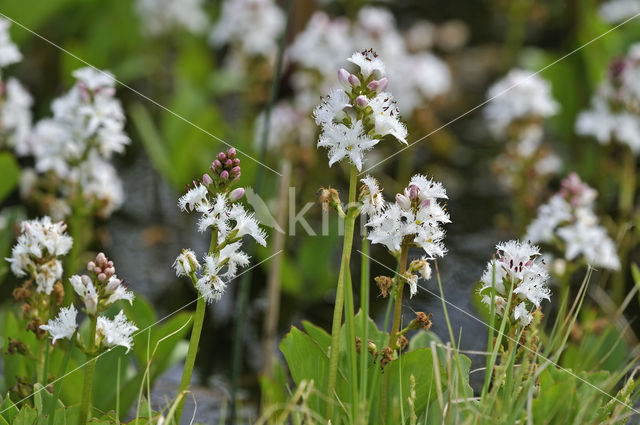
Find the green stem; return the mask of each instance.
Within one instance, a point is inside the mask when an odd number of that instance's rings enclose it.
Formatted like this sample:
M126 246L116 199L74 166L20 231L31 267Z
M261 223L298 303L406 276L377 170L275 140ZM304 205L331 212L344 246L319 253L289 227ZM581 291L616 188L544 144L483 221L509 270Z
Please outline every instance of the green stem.
M397 341L399 334L402 316L402 308L403 290L405 282L403 275L406 271L406 266L409 247L407 244L403 244L401 248L400 258L398 266L398 281L395 299L394 315L391 333L389 343L389 347L396 350L398 347Z
M621 170L620 183L619 206L620 211L623 221L629 220L634 204L634 200L636 181L636 159L634 154L629 149L625 149L623 156L623 162Z
M62 380L65 375L68 365L70 357L74 347L77 334L77 330L71 337L64 357L62 366L59 374L61 382L56 383L53 395L50 406L48 408L49 412L48 425L53 425L57 401L58 401L62 387Z
M368 332L369 328L368 324L369 316L369 291L370 273L369 250L369 245L366 232L366 229L362 239L361 272L361 290L360 303L361 325L360 369L360 405L358 411L358 416L364 416L362 423L368 423L366 404L367 393L368 337Z
M345 230L342 256L337 287L333 318L330 355L328 385L328 396L333 399L337 377L339 353L340 331L342 320L342 312L344 305L344 288L345 276L349 265L353 241L354 226L356 215L351 208L348 208L347 216L345 224ZM358 171L355 165L351 165L349 192L349 207L355 205L356 193L357 175ZM333 418L333 407L334 403L330 401L327 407L327 418Z
M80 410L79 425L85 425L87 422L91 400L93 380L96 360L94 357L95 351L95 340L97 321L96 315L90 315L90 328L87 353L88 363L85 368L83 388Z
M359 396L358 395L357 356L355 341L356 336L354 314L354 305L351 275L350 271L347 267L345 275L345 323L347 334L347 341L348 355L350 374L350 382L352 405L351 418L353 424L353 419L358 418L357 409Z
M184 368L178 392L179 396L181 394L189 388L197 354L199 342L203 325L204 317L206 309L206 303L203 297L198 294L196 311L194 317L194 322L191 334L189 346ZM184 397L180 402L176 410L175 419L175 423L179 425L185 400ZM193 273L191 277L195 286L197 279Z

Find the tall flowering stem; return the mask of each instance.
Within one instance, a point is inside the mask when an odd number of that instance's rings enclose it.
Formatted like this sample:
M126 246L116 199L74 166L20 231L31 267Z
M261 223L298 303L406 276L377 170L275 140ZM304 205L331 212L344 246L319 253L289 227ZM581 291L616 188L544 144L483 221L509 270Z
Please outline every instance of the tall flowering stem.
M409 245L403 243L398 261L398 276L401 276L398 280L395 297L394 313L389 345L393 349L398 349L398 336L400 328L402 316L402 306L403 292L405 281L402 277L405 273L407 269L407 260L409 248Z
M357 169L355 165L352 165L350 174L349 195L349 207L345 220L345 232L343 242L343 248L336 291L333 319L331 341L331 349L329 363L329 369L328 392L330 396L334 393L337 377L339 355L340 333L346 290L351 291L351 285L345 285L345 281L350 280L346 278L347 273L350 273L349 266L353 242L353 237L357 210L352 207L355 203L356 199ZM333 403L328 403L328 417L333 417Z
M81 404L80 408L79 425L83 425L87 423L89 411L89 407L91 403L91 399L93 382L96 360L94 357L95 351L95 342L97 322L97 317L93 314L90 318L90 325L87 351L88 363L84 369L84 375Z
M253 214L247 211L238 201L244 196L245 190L241 188L231 189L241 176L240 159L236 158L236 150L232 148L224 152L220 152L211 165L211 175L205 173L200 180L194 181L192 186L187 186L189 191L178 200L178 205L184 212L198 211L201 215L198 224L198 231L203 232L211 231L211 240L208 252L204 257L204 267L200 265L194 252L185 248L176 259L173 266L177 276L189 277L199 294L187 357L179 389L179 398L188 388L191 380L202 330L207 303L220 300L226 289L227 282L236 277L238 269L249 264L249 256L241 250L243 237L248 234L261 245L266 246L266 234L259 226ZM179 424L184 404L184 396L175 410L175 422ZM199 277L198 272L203 269Z

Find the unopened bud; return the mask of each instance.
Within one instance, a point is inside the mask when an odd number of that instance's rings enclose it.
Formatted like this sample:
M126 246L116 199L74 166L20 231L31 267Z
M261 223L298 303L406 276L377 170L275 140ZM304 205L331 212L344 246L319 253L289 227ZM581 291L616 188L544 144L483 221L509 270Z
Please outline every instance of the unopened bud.
M206 173L204 175L203 173L202 181L205 186L208 186L212 184L213 182L212 178Z
M367 106L369 102L368 98L367 97L363 95L359 95L356 99L356 103L359 107L363 108Z
M360 81L356 75L350 74L348 78L348 82L353 86L355 87L360 85Z
M225 166L229 168L231 168L233 165L233 161L231 159L227 159L225 162Z
M396 195L396 202L402 209L406 210L410 208L411 206L411 202L408 197L399 193L397 194Z
M109 280L105 288L107 292L111 293L115 291L120 285L122 283L121 280L114 276L112 276Z
M217 159L213 161L212 165L212 169L215 170L220 169L222 166L222 162L221 164L220 160Z
M217 157L217 158L221 163L225 161L226 161L227 158L226 157L225 153L221 152L220 152Z
M342 68L341 67L338 71L338 80L345 90L349 90L351 89L351 85L348 80L350 74L346 69Z
M227 157L233 159L236 155L236 149L232 147L227 152Z
M384 77L377 81L379 82L378 87L376 91L379 92L385 91L388 86L388 79L385 77Z
M241 168L238 166L237 166L231 169L231 175L235 176L239 176L241 172Z
M240 199L244 196L245 192L245 189L243 188L235 188L229 195L229 197L231 201L236 201Z
M408 195L409 199L412 201L417 201L419 196L419 189L417 186L412 184L407 189L409 190L405 190L405 195L409 194Z
M99 252L96 257L96 261L98 265L102 266L103 264L107 262L107 259L104 253L103 252Z
M106 281L107 277L105 273L100 273L99 275L98 273L97 279L101 282L102 282Z
M228 180L229 178L229 172L227 170L223 170L220 174L220 177L224 180Z
M239 166L240 164L240 159L236 158L234 158L233 161L233 165L235 166Z
M104 270L103 274L104 273L108 276L106 277L110 277L115 274L115 268L113 267L108 267Z
M94 268L96 267L95 263L93 261L89 261L87 265L87 269L88 271L93 272Z

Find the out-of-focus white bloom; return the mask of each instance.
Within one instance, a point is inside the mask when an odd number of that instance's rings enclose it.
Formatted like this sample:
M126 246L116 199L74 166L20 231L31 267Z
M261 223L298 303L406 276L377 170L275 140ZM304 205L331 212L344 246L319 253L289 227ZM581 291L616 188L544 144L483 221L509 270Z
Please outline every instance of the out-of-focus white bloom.
M545 268L540 262L540 251L538 247L527 243L513 240L496 245L498 259L493 259L489 262L481 279L482 285L478 292L483 295L482 302L490 306L493 295L495 313L502 316L506 307L506 302L509 297L508 290L513 290L512 300L509 314L524 326L528 326L533 318L529 311L528 305L539 307L543 299L550 300L550 291L547 286L549 275Z
M28 143L28 137L31 131L32 119L31 108L33 101L31 96L15 78L9 78L5 88L6 92L0 108L0 118L2 138L5 139L8 146L14 149L17 155L21 156L29 154L31 150Z
M202 8L203 4L203 0L137 0L135 5L136 11L142 22L145 32L149 35L154 37L163 35L175 30L183 28L192 33L199 34L204 32L208 24L207 16Z
M443 243L445 232L440 226L450 222L449 216L437 200L446 198L446 192L440 183L427 178L422 175L416 175L412 178L403 195L396 196L396 203L389 204L377 214L372 217L366 225L370 230L368 237L372 243L384 244L392 254L397 255L401 250L402 243L409 237L410 243L423 248L428 258L441 257L446 253ZM406 198L408 203L403 202Z
M48 294L52 292L54 284L62 277L62 266L57 257L68 254L74 240L66 234L66 225L62 222L53 222L50 217L46 216L42 218L23 222L21 228L21 233L12 249L12 256L7 259L11 264L11 270L18 277L30 276L35 278L38 292Z
M9 30L11 22L0 17L0 68L16 63L22 60L22 55L15 44L12 41L10 37Z
M639 13L640 13L640 1L636 0L610 0L601 4L598 11L601 17L606 21L612 23L618 23L630 18Z
M122 346L126 348L127 352L133 347L133 340L132 333L139 329L132 323L128 321L122 309L113 320L109 319L103 316L99 316L97 319L96 334L96 343L100 343L107 348L118 346Z
M70 306L61 308L56 318L48 321L46 325L41 325L40 329L48 331L52 339L52 344L55 344L56 340L61 339L70 339L78 328L77 321L77 311L72 303Z
M371 217L382 211L386 205L382 195L382 191L376 179L369 175L361 180L363 184L360 195L362 204L361 213Z
M599 224L598 219L594 212L594 201L597 195L596 191L581 181L577 174L573 173L563 180L560 192L552 196L548 202L539 207L538 215L528 227L525 238L533 242L552 244L563 243L557 247L564 250L564 258L571 261L582 256L587 263L597 267L618 270L620 265L614 242Z
M297 143L302 146L309 145L315 135L315 127L309 119L307 111L303 111L286 101L280 101L270 110L269 131L267 138L267 149L271 151L279 152L283 145ZM254 144L259 151L262 142L264 127L264 119L265 115L263 111L257 118L254 127Z
M176 276L190 276L190 274L195 272L199 270L201 266L199 263L195 254L191 249L183 249L180 255L178 256L173 264L173 266L176 272Z
M605 79L600 84L591 102L591 108L579 114L575 126L576 132L581 135L593 136L602 144L607 144L614 141L628 145L633 153L640 154L640 119L637 114L640 103L640 85L638 81L640 77L640 42L630 46L627 56L612 61Z
M501 80L495 83L490 87L487 95L489 102L485 110L485 114L491 129L496 135L503 135L512 122L533 118L546 118L555 114L560 106L551 96L551 87L547 81L532 72L519 69L513 69Z
M77 82L67 93L52 102L53 117L44 119L37 123L28 139L28 145L35 158L35 169L40 173L52 173L59 181L60 192L69 199L81 192L84 199L91 206L95 214L106 218L122 205L124 198L124 190L114 167L107 161L115 153L122 153L130 140L124 131L125 119L121 104L115 96L114 78L112 74L89 67L85 67L72 72Z
M273 0L224 0L222 4L219 18L211 33L210 39L213 45L218 46L230 44L250 56L263 56L268 58L275 57L278 46L277 41L284 29L285 15Z

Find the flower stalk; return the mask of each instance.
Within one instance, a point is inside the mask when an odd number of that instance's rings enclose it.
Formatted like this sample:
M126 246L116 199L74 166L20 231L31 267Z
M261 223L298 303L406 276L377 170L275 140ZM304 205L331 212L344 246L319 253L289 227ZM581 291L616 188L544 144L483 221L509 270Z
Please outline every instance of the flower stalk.
M84 377L81 403L80 408L79 425L85 425L87 422L91 400L94 373L96 360L93 356L95 351L95 339L96 335L97 319L96 315L90 315L90 323L88 344L87 351L88 364L85 367L85 372Z

